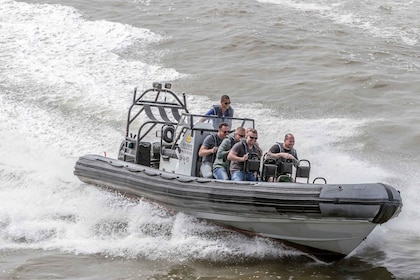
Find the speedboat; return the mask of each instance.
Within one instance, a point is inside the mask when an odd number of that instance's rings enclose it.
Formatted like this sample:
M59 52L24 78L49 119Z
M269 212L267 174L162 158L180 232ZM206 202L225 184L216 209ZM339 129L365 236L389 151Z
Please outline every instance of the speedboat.
M90 154L80 157L75 164L74 174L84 183L91 184L152 201L172 211L180 212L243 232L279 240L307 252L321 260L337 260L350 254L372 231L376 227L399 215L402 208L402 201L399 191L386 183L328 184L324 178L316 178L309 183L310 161L304 160L285 167L291 170L290 183L279 180L267 180L278 176L279 166L268 161L259 161L260 181L243 181L219 180L200 177L200 158L197 151L207 135L216 133L219 122L227 122L231 128L242 127L254 127L254 120L249 118L207 116L190 113L187 108L185 93L178 95L171 88L171 84L155 82L151 88L140 93L134 88L132 103L128 110L126 133L118 152L118 158L110 158L100 155Z

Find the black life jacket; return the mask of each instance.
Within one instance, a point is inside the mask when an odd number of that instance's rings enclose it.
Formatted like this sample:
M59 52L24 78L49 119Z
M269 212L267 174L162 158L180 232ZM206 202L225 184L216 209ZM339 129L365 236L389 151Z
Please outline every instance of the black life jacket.
M286 160L285 158L281 157L277 160L277 161L279 172L279 174L283 175L286 174L292 174L293 169L292 165L295 165L296 162L294 160L288 159ZM295 157L297 161L297 159L298 159L296 150L293 148L287 152L283 145L283 143L276 142L279 147L280 148L280 152L288 153Z
M292 150L286 151L283 145L283 143L276 142L277 145L279 146L280 152L288 153L295 157L297 159L298 159L296 150L294 148L290 149Z
M249 149L248 144L247 146L246 140L242 139L241 142L243 145L245 149L245 153L248 153L249 155L248 159L245 163L244 161L244 167L246 171L251 172L259 171L260 165L260 158L257 147L254 143L252 149Z
M239 141L236 140L234 136L229 135L228 138L229 136L230 144L230 148L232 148L234 144L235 144Z

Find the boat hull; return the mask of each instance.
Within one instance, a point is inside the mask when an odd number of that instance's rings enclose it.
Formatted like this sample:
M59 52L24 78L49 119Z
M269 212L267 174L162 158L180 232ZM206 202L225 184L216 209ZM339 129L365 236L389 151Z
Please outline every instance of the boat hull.
M386 222L399 213L402 205L400 194L392 187L382 184L324 185L292 183L244 182L222 181L174 174L139 165L95 155L86 155L77 161L74 174L83 182L109 188L127 194L146 198L174 211L181 212L219 224L250 233L281 240L289 243L307 248L316 255L328 260L345 257L360 244L378 224Z

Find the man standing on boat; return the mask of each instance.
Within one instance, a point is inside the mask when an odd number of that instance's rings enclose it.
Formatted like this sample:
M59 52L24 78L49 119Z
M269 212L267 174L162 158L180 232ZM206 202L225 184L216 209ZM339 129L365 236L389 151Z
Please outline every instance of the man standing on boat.
M258 170L253 170L247 169L245 164L249 160L254 156L258 158L260 157L258 149L255 144L258 138L257 130L251 128L246 135L246 139L244 142L243 140L237 143L233 146L228 154L227 159L231 161L230 165L231 179L234 181L256 181L255 172Z
M227 95L222 95L220 101L220 105L213 105L211 109L204 115L207 116L214 116L217 118L210 118L213 124L213 128L217 128L220 123L224 122L228 124L230 127L231 123L231 119L224 119L233 117L234 113L234 109L229 105L231 104L230 97ZM206 117L202 117L199 122L203 122L208 119Z
M236 143L240 141L245 137L245 129L242 127L237 127L236 130L223 140L217 151L215 160L213 166L213 174L214 178L222 180L229 180L229 167L230 163L227 159L227 156L232 146Z
M215 156L222 141L228 136L229 132L229 125L226 123L219 123L218 130L217 134L211 134L206 137L203 142L198 153L199 156L202 157L202 162L200 168L201 173L204 178L213 178L213 170L212 172L213 161L215 160Z

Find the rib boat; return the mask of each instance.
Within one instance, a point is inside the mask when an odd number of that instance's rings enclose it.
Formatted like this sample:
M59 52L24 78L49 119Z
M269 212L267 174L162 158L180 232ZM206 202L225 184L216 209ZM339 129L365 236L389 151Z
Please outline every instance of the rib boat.
M140 93L134 88L132 103L128 110L126 133L118 152L118 158L109 158L101 155L89 154L81 157L76 161L74 173L82 182L102 187L155 202L172 211L180 212L243 232L279 240L303 250L322 260L337 260L348 255L378 226L397 216L402 208L402 200L399 191L387 184L382 183L344 184L328 184L324 178L316 178L309 183L311 165L307 159L281 167L290 170L291 183L268 179L277 177L280 173L278 163L260 160L259 167L260 180L254 182L244 181L217 180L200 177L198 151L205 137L216 132L219 122L227 122L231 128L242 127L254 127L254 120L249 118L223 118L190 113L187 108L185 93L179 95L172 91L170 83L161 83L155 82L151 88Z

